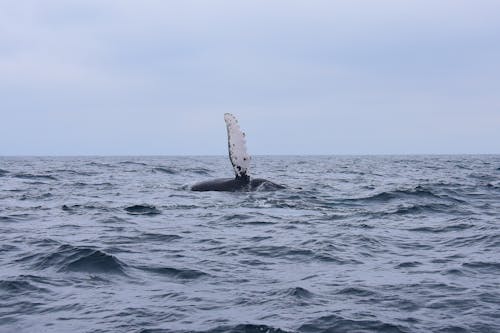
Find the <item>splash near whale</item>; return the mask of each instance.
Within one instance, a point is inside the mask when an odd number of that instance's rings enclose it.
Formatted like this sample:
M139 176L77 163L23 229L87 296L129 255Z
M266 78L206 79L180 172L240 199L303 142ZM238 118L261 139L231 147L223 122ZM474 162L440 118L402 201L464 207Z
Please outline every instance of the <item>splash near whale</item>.
M235 173L235 178L223 178L206 181L195 184L190 189L194 191L244 191L267 190L275 190L284 188L284 186L277 184L265 179L250 177L249 170L251 157L247 154L245 134L240 128L237 120L233 114L225 113L224 118L227 128L229 157Z

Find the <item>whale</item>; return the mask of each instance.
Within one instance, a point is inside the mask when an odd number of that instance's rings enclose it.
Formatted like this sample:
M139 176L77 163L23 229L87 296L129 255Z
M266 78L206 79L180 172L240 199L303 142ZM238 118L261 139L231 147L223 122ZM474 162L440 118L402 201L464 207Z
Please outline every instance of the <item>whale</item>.
M251 158L247 152L245 134L241 129L235 116L230 113L225 113L224 118L227 130L229 158L235 174L235 178L222 178L205 181L197 183L191 186L191 191L227 191L231 192L240 191L271 191L285 188L285 186L277 184L271 181L261 178L254 178L250 176L249 170Z

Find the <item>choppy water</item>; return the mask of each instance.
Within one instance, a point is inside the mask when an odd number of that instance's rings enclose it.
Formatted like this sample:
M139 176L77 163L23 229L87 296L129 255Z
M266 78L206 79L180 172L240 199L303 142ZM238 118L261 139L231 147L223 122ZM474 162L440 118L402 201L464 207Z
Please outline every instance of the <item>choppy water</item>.
M246 193L190 192L188 186L197 181L232 175L227 157L154 157L0 158L0 332L303 332L500 332L500 160L498 156L297 157L254 157L254 174L288 186L285 191Z

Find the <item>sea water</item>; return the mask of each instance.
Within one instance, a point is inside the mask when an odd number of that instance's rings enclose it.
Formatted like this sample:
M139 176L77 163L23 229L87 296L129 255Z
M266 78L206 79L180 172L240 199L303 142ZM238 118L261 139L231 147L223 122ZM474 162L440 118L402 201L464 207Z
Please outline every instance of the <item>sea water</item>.
M197 181L233 176L228 157L0 157L0 332L332 332L500 332L500 155L461 156L279 156L253 157L251 174L286 186L285 190L248 192L191 192L188 187Z

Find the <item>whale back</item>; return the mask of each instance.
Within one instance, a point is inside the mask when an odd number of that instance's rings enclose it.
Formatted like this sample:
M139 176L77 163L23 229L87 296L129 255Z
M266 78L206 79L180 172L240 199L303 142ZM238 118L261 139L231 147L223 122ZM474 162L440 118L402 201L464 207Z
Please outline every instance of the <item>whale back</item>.
M224 118L226 124L228 137L228 143L229 157L231 162L237 178L247 179L250 176L248 171L250 164L250 157L247 152L246 145L245 134L240 128L237 120L234 115L229 113L225 113Z

